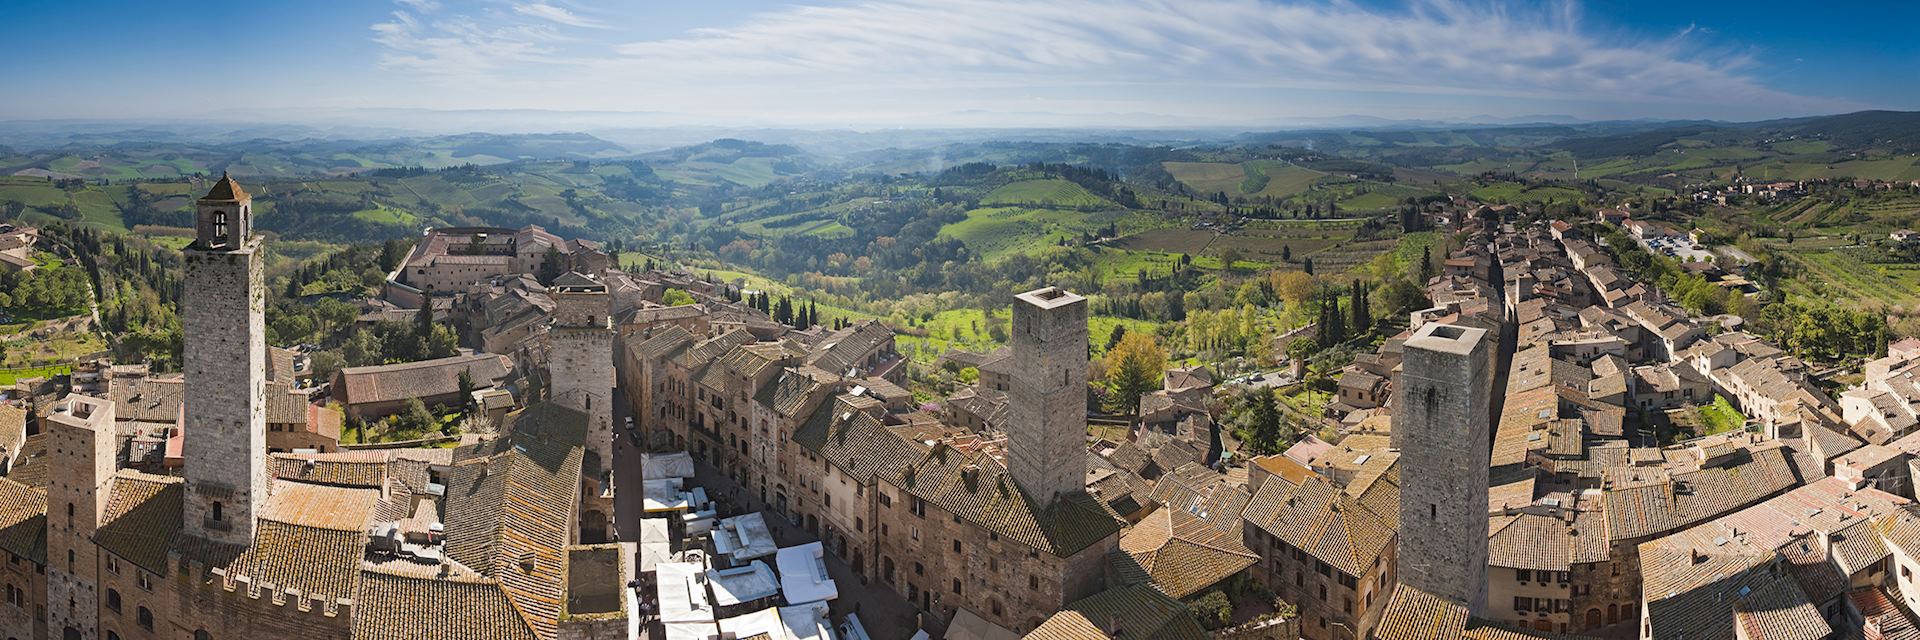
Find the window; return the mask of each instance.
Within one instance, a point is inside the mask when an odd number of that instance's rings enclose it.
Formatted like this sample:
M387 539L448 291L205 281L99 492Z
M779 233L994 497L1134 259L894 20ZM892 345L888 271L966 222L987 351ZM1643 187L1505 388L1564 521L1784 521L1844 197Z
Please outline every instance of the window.
M884 507L890 508L892 503L891 497L884 492L879 495L879 503Z
M916 576L924 576L924 568L923 564L919 562L914 562L914 572Z
M956 553L962 553L962 543L959 539L955 539L952 544L953 552Z
M956 578L952 580L952 592L957 595L962 595L962 583L960 579Z
M137 582L139 587L144 590L151 591L152 589L152 584L148 575L144 572L139 572L137 575Z
M212 640L211 634L202 628L201 630L196 630L194 634L194 640Z
M107 592L107 607L116 613L122 611L121 595L117 590L109 588Z
M140 627L146 630L151 631L155 628L151 611L143 606L138 609L137 620Z
M221 521L223 518L223 504L219 501L215 501L212 503L211 514L211 519L215 521Z
M910 511L914 516L925 518L925 502L916 496L910 498Z
M120 636L116 633L112 631L107 631L107 640L120 640Z
M1035 590L1039 590L1039 583L1037 575L1029 575L1029 585L1030 589Z
M1526 569L1517 569L1515 573L1518 582L1525 583L1530 581L1531 571Z
M1528 612L1532 610L1532 599L1529 597L1515 597L1513 601L1513 607L1516 612Z

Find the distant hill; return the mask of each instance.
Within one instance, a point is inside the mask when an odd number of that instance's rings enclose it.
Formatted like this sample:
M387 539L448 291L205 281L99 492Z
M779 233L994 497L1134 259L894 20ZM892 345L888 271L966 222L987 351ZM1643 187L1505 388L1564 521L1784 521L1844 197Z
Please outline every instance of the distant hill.
M84 133L73 134L67 144L24 152L0 152L0 175L37 175L121 181L149 179L170 179L191 175L230 172L236 175L263 178L337 176L375 169L407 167L442 168L467 164L492 165L521 161L606 159L624 157L632 153L620 145L580 133L502 135L482 133L388 140L254 139L220 144L167 141L175 135L161 130L152 133L161 140L130 142L131 131L100 133L96 143L80 142L97 136Z

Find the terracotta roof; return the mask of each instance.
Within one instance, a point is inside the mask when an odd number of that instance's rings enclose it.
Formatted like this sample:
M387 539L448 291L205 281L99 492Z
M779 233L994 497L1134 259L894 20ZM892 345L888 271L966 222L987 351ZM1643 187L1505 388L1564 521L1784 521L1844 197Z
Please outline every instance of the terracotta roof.
M184 487L182 478L152 475L130 470L122 470L114 478L110 492L107 513L94 538L100 547L152 573L167 575L167 558L176 534L181 530Z
M1606 511L1610 538L1614 540L1632 539L1671 531L1710 519L1764 499L1793 486L1796 481L1783 449L1776 447L1750 452L1748 459L1739 464L1674 474L1666 481L1606 491Z
M654 359L670 357L685 349L695 341L693 335L684 329L676 325L672 325L652 333L654 334L633 348L645 358Z
M834 332L823 338L820 344L808 358L809 363L829 371L843 374L877 350L892 342L894 335L892 330L878 321L861 320L848 327Z
M1383 640L1521 640L1531 638L1571 638L1575 637L1503 626L1499 624L1470 618L1464 604L1451 601L1417 588L1402 584L1396 586L1379 622L1373 630L1373 637Z
M1033 548L1065 558L1118 533L1122 527L1121 518L1104 504L1083 491L1065 495L1043 509L1035 506L1003 466L990 456L978 453L969 454L939 443L900 474L899 483L909 492L955 515Z
M823 370L808 366L799 368L788 368L762 386L756 395L756 400L761 404L771 408L782 416L790 418L797 417L811 403L818 401L822 395L828 393L837 377Z
M353 611L352 637L361 640L532 640L536 637L515 609L502 586L497 581L482 579L431 579L370 570L362 573Z
M51 438L47 432L26 436L21 449L6 477L24 485L44 489L49 482L46 452Z
M1275 482L1264 483L1248 504L1244 514L1247 522L1351 576L1364 576L1392 543L1396 534L1397 513L1390 519L1316 475L1297 487Z
M1257 562L1258 556L1244 544L1238 535L1216 527L1182 510L1162 507L1149 515L1121 536L1118 547L1151 576L1156 586L1173 598L1185 598L1220 582Z
M359 404L394 401L458 393L458 380L460 372L468 370L476 386L485 387L507 377L512 369L512 361L505 356L494 354L470 354L430 360L384 365L343 368L337 374L345 401L350 404Z
M446 552L448 557L502 582L507 594L538 637L553 638L562 606L565 552L575 522L587 419L585 414L550 403L540 403L509 416L508 437L458 448L447 485L443 516L447 535Z
M44 565L46 560L47 528L46 518L47 508L46 493L44 489L34 488L6 478L0 478L0 548L16 556L29 559L36 564Z
M215 183L207 194L199 199L203 201L237 201L248 200L251 196L235 181L229 176L223 172L222 177Z
M1186 605L1147 585L1131 585L1109 589L1072 603L1024 637L1028 640L1103 640L1116 637L1173 640L1201 640L1209 637L1199 624L1193 613Z

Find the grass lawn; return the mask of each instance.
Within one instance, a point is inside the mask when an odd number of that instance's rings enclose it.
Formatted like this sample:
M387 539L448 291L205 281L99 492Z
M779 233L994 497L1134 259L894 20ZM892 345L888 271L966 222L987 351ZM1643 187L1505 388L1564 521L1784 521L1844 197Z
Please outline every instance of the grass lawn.
M1725 397L1716 394L1714 403L1699 408L1700 417L1705 430L1701 435L1711 435L1744 429L1746 422L1746 417L1733 407Z
M41 377L49 377L70 374L72 365L64 364L14 369L0 369L0 385L12 385L19 379Z

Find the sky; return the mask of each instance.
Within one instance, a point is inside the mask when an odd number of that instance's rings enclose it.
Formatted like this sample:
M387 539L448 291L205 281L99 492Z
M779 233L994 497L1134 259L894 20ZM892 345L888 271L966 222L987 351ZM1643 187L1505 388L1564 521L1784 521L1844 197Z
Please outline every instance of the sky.
M1907 33L1920 14L1912 2L1611 0L1495 2L1466 0L370 0L203 2L110 0L82 3L10 0L0 29L0 120L167 119L297 122L353 119L432 120L435 111L483 112L536 121L862 129L956 127L1248 127L1352 116L1459 121L1478 118L1682 119L1748 120L1876 109L1920 109L1920 40Z

